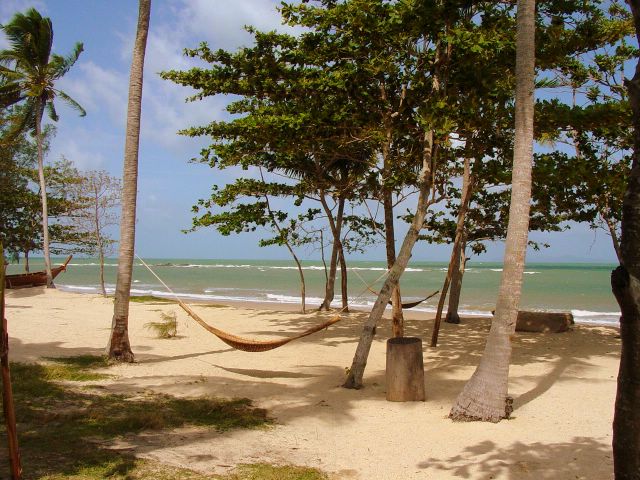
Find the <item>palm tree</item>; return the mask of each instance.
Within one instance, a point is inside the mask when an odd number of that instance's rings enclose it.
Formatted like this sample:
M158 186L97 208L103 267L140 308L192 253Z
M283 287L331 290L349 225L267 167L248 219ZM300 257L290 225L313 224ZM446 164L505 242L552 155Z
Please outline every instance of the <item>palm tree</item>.
M121 361L134 362L134 355L131 349L128 334L129 301L132 276L135 240L135 226L137 195L138 157L144 61L150 16L151 0L140 0L137 30L133 53L130 75L124 160L122 201L118 270L115 295L114 311L111 335L107 349L109 358Z
M53 101L57 96L84 116L86 113L82 107L68 95L55 87L56 81L63 77L75 63L83 49L82 43L76 43L73 51L66 57L51 53L53 38L52 21L48 18L44 18L33 7L24 14L17 13L10 22L0 27L8 38L11 48L0 51L0 109L15 104L24 104L19 117L15 119L13 135L25 129L31 129L35 134L37 145L38 166L42 211L43 245L48 287L53 287L49 247L48 214L44 171L42 121L45 108L50 119L56 122L58 117Z
M477 420L497 422L509 416L511 407L507 394L509 366L512 347L511 339L515 332L515 327L520 298L528 235L533 145L534 90L535 70L535 0L518 0L517 8L515 137L511 199L502 278L497 301L495 314L485 349L479 366L458 397L450 413L450 417L455 420Z

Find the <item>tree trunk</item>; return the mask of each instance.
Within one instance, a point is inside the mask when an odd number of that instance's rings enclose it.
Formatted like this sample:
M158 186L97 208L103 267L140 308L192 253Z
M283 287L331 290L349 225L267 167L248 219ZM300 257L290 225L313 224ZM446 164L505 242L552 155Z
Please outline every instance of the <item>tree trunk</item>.
M285 245L292 256L296 264L300 278L301 288L301 300L302 314L306 313L306 286L302 266L289 241L287 235L283 236L282 231L271 208L268 195L264 195L264 197L271 222L273 226L284 240ZM260 172L261 178L264 183L264 177L261 169Z
M394 227L392 191L388 184L392 176L391 151L391 147L393 139L393 130L392 125L391 112L387 111L385 115L385 141L382 146L383 168L383 192L382 190L385 230L385 239L387 263L387 269L391 269L396 260L395 235ZM392 333L393 337L402 337L404 334L404 323L400 285L398 285L393 290L391 299L392 303ZM385 88L381 84L381 97L383 101L387 100Z
M28 273L30 271L29 258L29 251L25 251L24 253L25 271L26 272Z
M470 162L467 157L464 162L464 170L461 202L457 221L455 237L447 273L438 304L430 347L436 347L438 338L444 304L453 274L453 271L458 268L458 260L460 256L460 248L464 234L464 224L468 207L471 199L473 188L473 182L470 175Z
M338 203L338 210L335 221L325 198L324 192L321 191L320 200L328 219L333 238L333 242L329 273L329 277L326 286L325 297L318 310L329 310L334 297L335 287L335 283L337 272L338 257L342 248L342 244L340 239L345 203L345 199L340 197Z
M306 285L303 270L301 263L299 259L288 242L285 243L296 264L300 279L301 297L301 302L302 314L306 313Z
M119 258L111 336L108 347L108 357L119 361L134 362L134 355L131 350L128 333L129 302L132 277L135 240L135 228L137 193L138 157L144 61L150 16L151 0L139 0L139 15L130 75L124 160L122 204L120 231Z
M387 268L391 269L396 261L395 246L395 234L393 220L393 215L392 192L386 188L383 192L384 221L385 225L385 237L387 264ZM398 284L393 290L391 299L392 301L392 333L393 337L402 337L404 334L404 323L400 287Z
M39 182L41 198L42 214L43 244L43 250L46 274L47 276L47 288L56 288L53 284L53 278L51 268L50 252L49 243L50 243L48 225L48 210L46 185L44 173L43 135L41 130L42 112L41 99L37 99L35 109L35 128L37 148L38 170Z
M497 422L510 415L512 407L507 394L509 366L512 347L511 339L514 334L520 298L528 234L533 144L533 133L535 58L535 0L518 0L516 46L516 84L515 137L511 200L502 278L497 300L496 311L483 355L479 366L453 405L450 415L453 420L477 420Z
M9 457L9 462L11 473L12 480L20 480L22 477L22 469L18 441L14 402L10 372L7 321L5 317L5 273L4 252L2 243L0 241L0 323L1 327L0 332L0 363L2 382L2 392L3 410L8 443Z
M100 228L99 203L99 193L97 184L94 184L94 232L98 249L100 272L100 286L102 294L105 298L107 296L104 279L104 244Z
M621 309L620 327L621 343L621 357L618 378L613 427L613 442L614 470L616 480L638 480L640 476L640 391L640 62L638 62L633 79L625 81L629 94L634 132L634 146L632 167L623 203L620 246L621 264L612 274L612 288ZM633 15L637 37L640 41L640 0L628 0Z
M423 352L421 339L416 337L397 337L387 340L386 365L386 400L403 402L410 401L425 401L425 395Z
M107 297L107 294L105 286L104 273L104 259L105 261L104 246L101 240L98 247L99 254L100 272L100 285L101 291L104 297Z
M461 243L460 254L457 258L456 265L453 271L450 288L447 314L445 318L445 322L455 324L460 324L460 319L458 311L462 285L467 259L465 249L466 251L466 243L463 235L463 240Z
M344 249L341 243L339 254L339 260L341 272L341 282L342 312L348 312L348 278L346 261L344 255Z
M424 143L423 162L418 181L420 188L416 211L411 225L406 235L394 265L390 270L367 320L365 322L352 364L343 387L358 389L362 387L362 380L377 323L383 315L393 290L396 286L409 261L411 253L423 225L427 210L429 193L433 180L434 160L435 156L433 150L433 130L425 133Z

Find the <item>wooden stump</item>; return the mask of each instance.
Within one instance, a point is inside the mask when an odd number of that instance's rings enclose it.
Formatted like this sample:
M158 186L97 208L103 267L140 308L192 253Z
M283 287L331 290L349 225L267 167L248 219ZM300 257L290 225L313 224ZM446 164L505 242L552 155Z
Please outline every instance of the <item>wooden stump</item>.
M414 337L399 337L389 339L387 343L386 364L386 400L403 402L408 401L425 401L423 356L421 339Z

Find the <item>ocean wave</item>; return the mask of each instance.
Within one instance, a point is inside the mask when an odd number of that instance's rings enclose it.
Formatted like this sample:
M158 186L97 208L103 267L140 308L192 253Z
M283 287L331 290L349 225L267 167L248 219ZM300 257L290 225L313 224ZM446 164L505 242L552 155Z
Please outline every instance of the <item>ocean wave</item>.
M222 287L218 288L207 288L203 293L193 292L177 292L175 296L182 299L208 302L231 302L299 304L301 300L300 295L293 295L265 290L240 289L231 287ZM571 309L576 324L619 326L620 311L592 311L580 309ZM173 298L174 294L161 290L157 285L135 282L135 288L131 289L131 296L150 295L165 298ZM461 306L459 312L461 316L468 315L486 317L491 317L491 307L482 305ZM82 293L90 293L97 294L101 293L99 285L57 284L61 290ZM370 295L355 297L350 297L350 305L356 308L368 309L372 308L375 302L375 296ZM425 302L412 309L412 311L432 315L436 313L436 308L434 304ZM321 304L323 299L319 297L311 296L306 298L307 305ZM114 284L106 284L106 290L108 294L113 294L115 290ZM413 297L407 297L404 301L412 301ZM339 304L339 297L334 302L335 306Z
M622 312L598 312L575 309L570 312L576 317L586 317L609 316L615 316L620 317Z
M86 266L100 266L100 263L69 263L68 266L77 266L81 267ZM105 263L104 266L107 267L116 267L119 265L116 263Z
M189 263L179 264L167 262L168 263L157 263L152 266L159 267L184 268L188 269L192 268L196 269L200 268L207 269L255 269L260 271L273 270L298 270L298 267L294 265L261 265L239 264L195 264ZM351 271L364 271L383 272L388 269L384 267L347 267ZM326 267L315 265L307 265L302 267L302 270L309 271L324 271ZM407 267L404 272L419 272L430 271L430 269L419 268L415 267ZM86 265L95 266L99 264L77 264L84 266ZM135 265L139 267L143 265ZM117 265L109 265L111 266L118 266ZM448 270L445 267L444 271Z
M72 291L97 293L98 291L98 287L96 286L87 286L71 285L67 285L61 284L56 282L56 287L63 291L67 290L68 291ZM108 287L105 288L108 290Z

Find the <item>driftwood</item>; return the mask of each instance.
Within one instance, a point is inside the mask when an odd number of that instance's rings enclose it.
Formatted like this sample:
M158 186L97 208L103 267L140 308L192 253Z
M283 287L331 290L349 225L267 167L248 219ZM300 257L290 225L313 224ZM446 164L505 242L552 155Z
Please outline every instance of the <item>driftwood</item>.
M569 312L553 312L531 311L519 310L516 325L516 332L547 333L559 333L567 331L574 324L573 315ZM492 311L493 315L496 312Z

